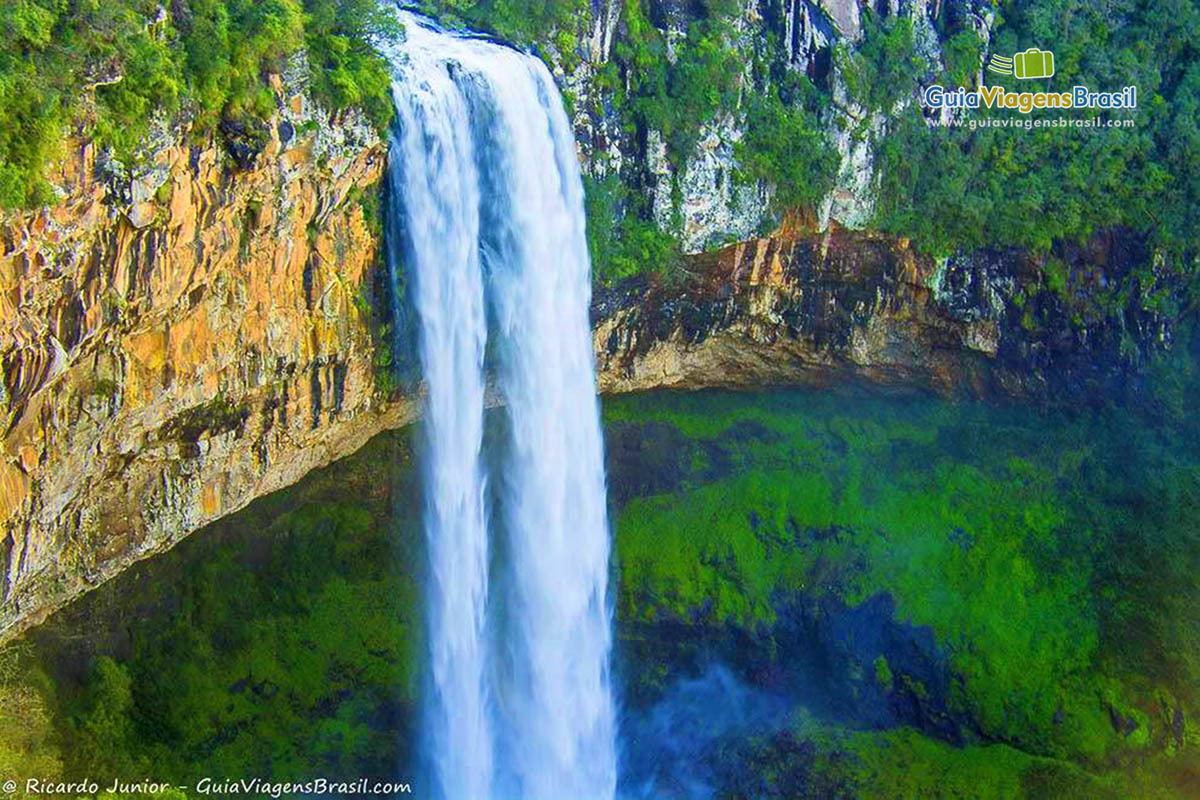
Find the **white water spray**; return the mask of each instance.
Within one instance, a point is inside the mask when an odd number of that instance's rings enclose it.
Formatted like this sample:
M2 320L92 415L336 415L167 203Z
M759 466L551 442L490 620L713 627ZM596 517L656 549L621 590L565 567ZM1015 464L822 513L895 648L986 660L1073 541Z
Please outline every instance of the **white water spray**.
M431 567L429 586L431 681L426 727L438 789L447 800L610 800L616 792L615 717L609 683L608 540L602 452L589 321L590 279L584 224L582 184L571 129L551 77L540 61L500 45L432 30L408 15L405 42L398 50L395 98L400 120L392 146L392 179L403 223L406 263L421 328L421 356L428 389L427 520ZM486 304L491 311L499 383L509 424L496 475L498 519L488 526L482 462ZM503 532L503 554L489 592L489 527Z

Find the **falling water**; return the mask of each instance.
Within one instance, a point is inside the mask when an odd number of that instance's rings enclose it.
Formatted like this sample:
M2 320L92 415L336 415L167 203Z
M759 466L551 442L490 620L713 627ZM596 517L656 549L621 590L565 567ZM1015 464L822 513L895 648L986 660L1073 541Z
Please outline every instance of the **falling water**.
M410 15L396 58L398 125L392 144L392 179L404 233L404 258L421 327L421 356L428 389L427 528L430 554L429 605L431 676L426 728L437 785L446 800L560 800L608 800L615 793L614 712L609 685L608 541L602 452L588 312L590 282L584 223L582 184L571 130L552 78L540 61L500 45L432 30ZM489 320L496 356L496 376L507 414L506 437L494 461L496 519L488 520L483 445L484 362ZM502 540L503 557L489 570L490 532Z

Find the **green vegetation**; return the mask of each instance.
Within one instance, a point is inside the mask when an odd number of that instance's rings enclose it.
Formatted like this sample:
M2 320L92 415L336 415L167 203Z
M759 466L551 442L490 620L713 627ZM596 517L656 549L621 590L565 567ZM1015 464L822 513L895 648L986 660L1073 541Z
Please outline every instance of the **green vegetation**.
M1120 793L1113 785L1130 788L1144 785L1121 780L1103 781L1067 762L1034 756L1004 744L996 744L956 747L929 738L909 727L890 731L853 733L828 732L825 746L842 755L834 769L848 772L857 797L863 800L884 800L890 798L919 798L931 800L949 800L974 797L1001 800L1029 797L1086 800L1116 800L1130 795ZM1153 797L1152 790L1138 796Z
M280 779L302 779L317 771L377 765L395 752L390 735L368 728L372 715L413 696L413 616L419 607L411 582L406 582L393 571L387 538L373 531L376 523L367 508L349 504L302 507L276 521L266 532L271 544L271 568L254 573L230 552L222 553L180 587L177 621L147 634L127 667L99 660L81 694L65 699L65 709L72 720L70 766L86 774L145 774L152 763L156 772L180 779L199 777L202 764L224 776L268 774ZM85 757L94 746L99 758L92 764ZM133 688L125 694L114 691L129 681ZM122 700L120 706L104 699L111 694Z
M580 21L590 9L590 0L422 0L422 11L448 24L461 24L489 32L509 42L525 47L540 47L553 46L568 62L576 56Z
M311 89L316 99L335 111L360 106L380 130L386 128L394 113L391 97L391 76L387 65L371 44L373 38L393 38L400 34L400 26L386 4L371 0L304 0L306 29L305 40L311 71Z
M740 4L726 0L706 0L687 27L685 37L674 45L674 58L668 59L665 35L650 23L643 0L625 0L625 35L614 44L615 69L628 80L611 79L616 108L628 129L660 132L666 143L668 157L679 170L694 153L702 128L725 114L744 117L745 137L736 145L737 177L742 182L761 182L773 188L775 215L794 209L812 209L832 186L838 158L816 116L825 103L812 83L791 73L775 74L769 64L773 54L761 50L759 42L738 33L733 24ZM648 240L644 225L652 224L648 208L634 209L635 221L618 232L610 248L631 250L637 258ZM593 258L605 276L605 248L593 247ZM744 69L748 61L754 66L748 81ZM657 269L657 264L641 262L641 269ZM589 214L589 225L605 224Z
M774 214L813 207L832 185L838 160L816 116L828 104L808 79L772 69L774 37L765 42L739 32L734 24L741 5L734 0L702 0L690 6L683 36L668 47L667 34L652 21L648 0L625 0L610 63L600 65L591 102L599 105L583 110L598 117L615 114L624 134L642 143L652 130L663 137L669 162L678 172L694 154L703 128L725 115L746 118L747 135L736 147L737 180L767 184L774 189ZM670 221L655 220L649 192L640 184L643 176L607 174L587 181L589 242L596 275L605 283L644 272L670 278L678 265L679 206ZM501 0L428 0L424 9L445 21L460 21L545 53L552 47L567 70L577 64L582 2L521 5ZM754 65L748 81L746 64Z
M946 79L950 87L969 87L980 68L985 53L985 44L973 30L967 29L959 32L944 41L942 47Z
M820 696L846 692L848 711L798 700L789 725L742 735L716 754L731 797L1182 797L1200 770L1200 737L1189 722L1200 714L1199 542L1194 521L1200 513L1200 424L1115 411L1047 415L914 398L884 400L856 394L779 392L759 395L662 393L606 400L616 541L618 650L631 707L650 701L708 653L783 687L805 657L829 658ZM408 761L421 658L419 491L407 432L378 438L359 454L261 501L86 596L0 659L0 767L12 774L104 777L142 773L185 784L199 775L300 779L316 774L389 775ZM883 596L887 637L863 625L838 627ZM892 723L845 718L860 709L920 709ZM797 642L797 619L830 636ZM1195 383L1183 381L1181 403L1195 401ZM965 741L944 732L957 719Z
M1072 128L930 128L924 124L915 105L895 120L883 142L877 167L880 180L879 227L911 238L935 254L985 246L1018 246L1047 251L1057 241L1081 241L1096 231L1121 226L1149 234L1151 241L1174 255L1177 266L1200 239L1200 163L1200 130L1197 126L1200 91L1200 9L1189 0L1167 6L1145 0L1114 7L1057 0L1005 3L990 49L1008 55L1036 43L1055 51L1056 76L1033 84L988 73L988 82L1014 90L1045 89L1062 91L1078 84L1109 92L1134 84L1139 88L1137 110L1091 114L1099 120L1133 119L1136 126L1095 130ZM953 86L970 84L974 33L947 31L945 81ZM1016 117L1015 111L980 111L972 117ZM869 45L879 35L870 28L865 50L883 51L887 47ZM1061 22L1072 19L1067 36ZM1084 117L1079 111L1063 116Z
M122 158L131 158L156 112L173 113L185 108L194 115L196 135L210 134L221 120L262 119L276 104L264 76L283 69L290 55L306 47L312 69L312 92L332 111L360 105L382 127L390 118L389 78L385 63L368 42L373 35L388 36L399 32L394 16L372 0L191 0L163 6L150 0L16 0L0 6L0 117L6 121L0 133L0 208L30 207L53 201L53 193L45 178L46 167L60 153L67 128L76 119L102 144L113 146Z
M684 435L676 489L631 499L617 516L618 615L641 628L681 624L712 632L735 628L787 663L774 632L795 602L814 608L833 602L856 608L882 593L894 599L896 623L931 628L954 677L942 699L950 714L966 715L986 741L1008 743L1035 774L1079 787L1126 759L1142 760L1155 787L1168 785L1170 770L1196 767L1164 766L1173 753L1200 745L1194 734L1175 732L1172 714L1200 714L1200 642L1192 609L1200 606L1200 594L1191 576L1200 565L1200 545L1192 521L1200 511L1200 429L1169 427L1119 413L1042 418L917 400L880 402L864 398L782 393L752 398L717 394L621 398L604 406L609 424L668 425ZM978 769L955 747L904 738L877 745L865 768L878 797L960 796L929 793L953 769L965 781ZM859 654L860 686L927 704L934 692L906 667L875 651ZM984 796L1069 796L1033 792L1027 787Z
M865 800L1121 800L1134 797L1147 800L1171 800L1192 796L1177 778L1159 771L1161 764L1129 764L1126 769L1097 776L1068 761L1034 755L1005 743L976 743L957 746L933 739L913 728L904 726L882 731L855 731L825 723L800 711L782 732L739 744L731 783L750 785L754 793L730 791L720 796L816 800L834 796Z
M898 102L911 96L917 88L918 78L927 65L915 54L912 23L909 19L891 17L881 20L874 13L868 12L864 14L863 42L855 51L842 50L839 55L848 90L857 102L869 111L880 111L889 114Z
M719 113L736 111L742 91L742 66L746 54L735 44L732 20L738 5L728 0L704 0L702 14L688 25L685 38L676 43L674 62L668 60L665 36L648 20L643 0L626 0L625 7L628 37L615 45L615 55L630 80L629 94L622 102L629 107L633 124L660 132L668 144L668 155L679 167L694 150L702 126L713 121Z
M891 671L890 666L885 656L881 654L877 657L873 663L875 679L879 686L886 691L890 691L893 687L893 675Z
M1043 253L1115 227L1143 233L1168 255L1167 268L1191 274L1200 228L1200 12L1193 0L1168 5L1142 0L1116 6L1065 0L999 3L990 50L1005 55L1036 44L1056 52L1057 73L1050 81L1024 82L988 73L988 80L1014 90L1085 85L1103 91L1138 85L1140 107L1134 112L1095 112L1098 120L1133 119L1135 127L1094 129L930 127L913 99L920 81L972 87L984 47L967 18L944 3L933 23L940 41L942 75L922 55L912 21L864 11L862 39L852 47L838 44L832 58L853 100L889 118L878 146L876 227L914 240L919 248L938 255L984 247L1020 247ZM671 162L678 168L693 154L702 126L726 114L745 115L747 136L736 146L737 178L773 186L776 217L788 210L809 208L829 189L837 162L826 135L830 123L851 124L834 104L830 82L818 73L800 92L787 85L798 77L779 62L778 8L768 3L762 28L749 35L736 29L737 4L721 0L691 3L669 59L665 21L651 16L664 11L643 0L625 0L610 63L600 65L588 114L617 119L629 141L640 147L649 130L663 134ZM647 270L659 270L678 230L670 220L653 221L641 175L630 172L620 178L640 199L636 202L606 198L589 204L592 248L598 274L608 280ZM578 57L578 3L519 5L505 0L430 0L427 6L524 44L545 49L552 44L569 70ZM1151 278L1112 289L1150 296L1161 281ZM1014 111L972 113L972 117L1017 117ZM621 220L603 218L615 209Z
M53 692L53 687L36 665L36 661L27 647L10 646L0 650L0 771L11 778L28 775L44 776L49 779L59 776L62 768L50 711L45 698ZM15 796L20 798L26 797L23 790Z
M600 179L585 176L585 200L588 225L588 241L594 276L606 284L643 272L670 277L679 259L678 242L675 237L663 232L649 219L650 211L630 207L637 202L617 174Z
M839 164L838 155L821 129L815 115L802 104L784 102L784 93L773 87L767 87L767 93L753 96L748 103L745 137L734 147L744 180L759 181L774 187L773 204L777 215L789 210L814 208L832 188ZM805 79L799 82L799 92L812 99L817 93L811 83Z
M398 764L412 756L407 726L413 721L422 624L418 588L411 571L420 537L415 518L391 519L392 502L418 508L409 469L387 482L393 466L411 462L407 434L376 439L355 461L341 463L308 478L294 490L259 501L234 519L216 524L150 565L151 581L141 566L102 588L36 633L30 646L0 654L0 765L6 777L109 781L137 776L188 786L201 777L239 779L254 776L281 781L323 777L393 778ZM148 622L131 628L122 607Z

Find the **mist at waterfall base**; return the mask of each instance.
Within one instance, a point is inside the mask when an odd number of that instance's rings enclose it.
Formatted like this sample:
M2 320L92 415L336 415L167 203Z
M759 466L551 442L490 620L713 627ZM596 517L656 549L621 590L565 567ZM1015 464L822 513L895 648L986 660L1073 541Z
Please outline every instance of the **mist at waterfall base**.
M683 678L670 687L647 709L627 712L621 723L621 797L625 800L711 800L725 781L722 773L721 749L751 736L765 736L783 728L796 700L753 688L742 681L727 667L716 662L709 665L696 677Z
M589 321L590 271L584 226L583 189L572 132L554 82L541 61L492 42L445 33L406 13L406 37L393 55L398 122L393 136L390 180L397 201L389 254L395 288L405 275L419 323L419 351L427 392L425 416L425 524L429 554L427 587L429 658L423 737L435 792L446 800L612 798L616 790L615 713L609 682L608 530L601 437ZM485 353L491 352L506 423L498 454L484 453Z

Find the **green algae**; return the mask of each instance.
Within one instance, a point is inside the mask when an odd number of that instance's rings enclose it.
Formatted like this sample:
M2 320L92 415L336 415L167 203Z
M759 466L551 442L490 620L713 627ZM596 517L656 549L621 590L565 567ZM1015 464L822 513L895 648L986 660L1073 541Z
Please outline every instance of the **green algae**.
M1121 796L1112 786L1069 763L1033 756L1005 744L994 744L957 747L929 738L910 727L880 732L857 732L850 735L838 734L831 737L842 757L839 762L850 776L858 797L864 800L970 800L978 798L993 800L1016 800L1029 797L1077 798L1081 800L1115 799Z
M1185 719L1195 719L1196 654L1200 652L1195 585L1185 571L1197 565L1197 454L1188 435L1150 430L1128 414L1039 415L914 399L890 400L794 392L751 396L712 393L628 398L606 403L606 420L672 425L731 465L726 475L687 475L678 491L632 499L618 512L615 547L621 578L617 606L623 618L738 627L767 637L783 597L834 597L852 607L883 591L895 600L897 620L932 629L955 677L947 700L951 711L969 717L985 740L1003 742L1039 758L1070 759L1081 769L1103 771L1167 752L1197 754L1171 730L1169 709L1180 708ZM894 674L883 655L862 664L863 672L924 702L930 690L913 676ZM749 423L761 430L755 437L737 434Z
M1172 784L1172 777L1160 762L1142 762L1126 770L1096 775L1069 761L1031 754L1002 742L957 746L939 741L909 727L867 731L832 727L799 713L788 732L794 738L813 743L819 755L816 760L826 780L848 788L846 795L863 800L1112 800L1164 800L1187 796ZM759 745L769 749L774 743L767 741Z

